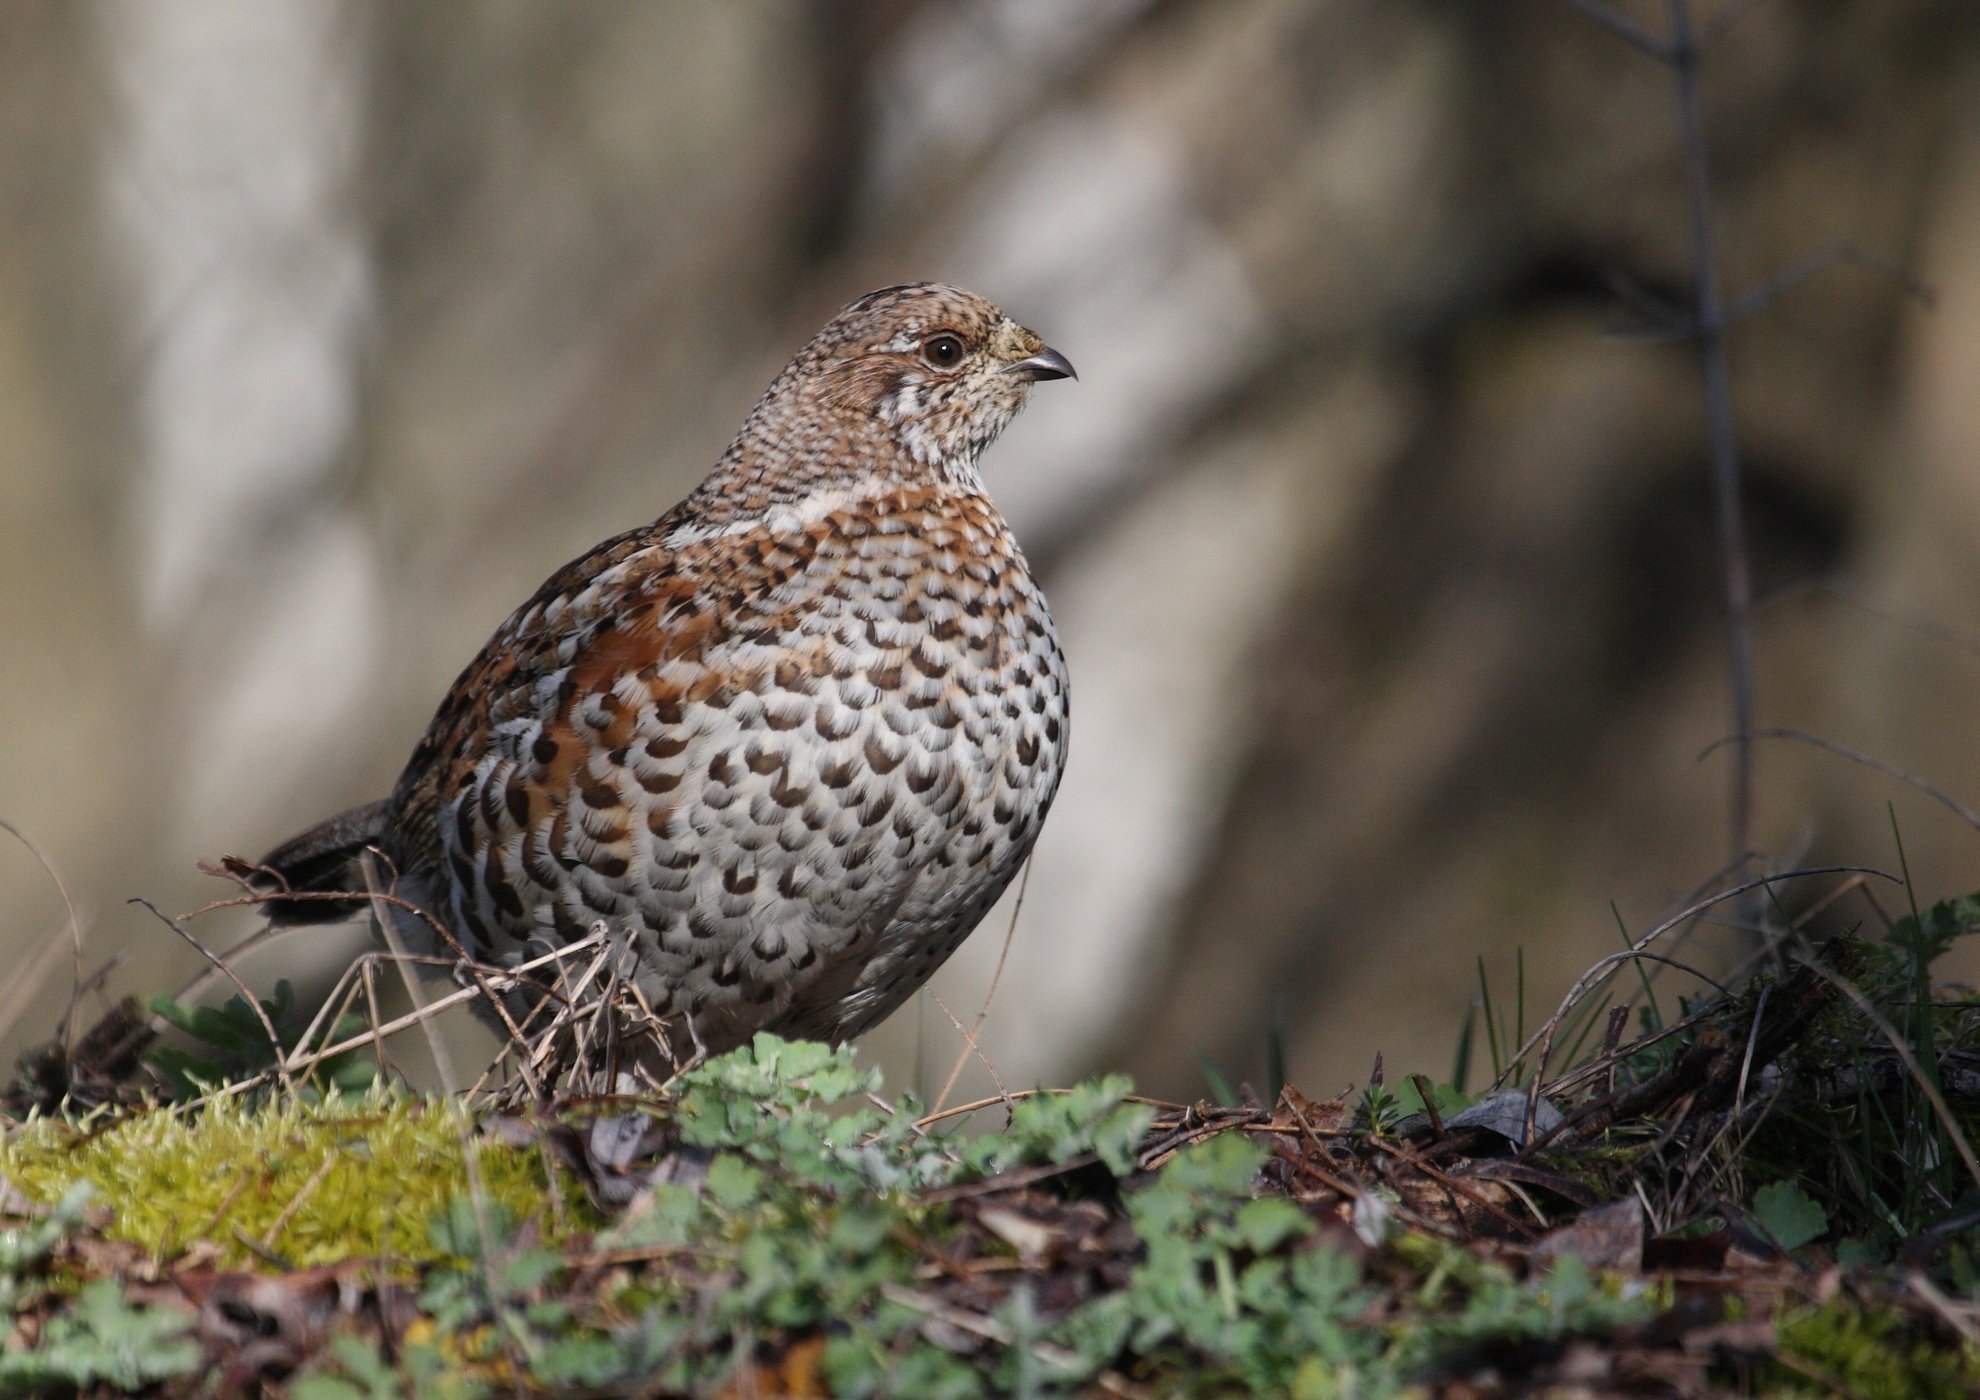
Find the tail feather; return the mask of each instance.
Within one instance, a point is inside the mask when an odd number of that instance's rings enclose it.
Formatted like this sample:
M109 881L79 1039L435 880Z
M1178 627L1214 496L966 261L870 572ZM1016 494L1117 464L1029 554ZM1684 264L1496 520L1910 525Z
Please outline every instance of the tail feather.
M379 800L332 817L270 851L260 862L261 869L251 878L257 889L277 896L263 903L262 912L277 927L336 922L353 916L366 892L359 860L366 849L382 841L390 800ZM289 900L278 896L287 892L350 895L349 899L314 898Z

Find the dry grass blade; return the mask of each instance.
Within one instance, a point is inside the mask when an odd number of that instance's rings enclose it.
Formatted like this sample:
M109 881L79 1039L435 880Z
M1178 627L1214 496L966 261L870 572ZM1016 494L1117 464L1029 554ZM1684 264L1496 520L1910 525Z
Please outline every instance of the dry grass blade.
M1933 1310L1936 1315L1961 1337L1968 1347L1980 1350L1980 1308L1971 1303L1957 1303L1942 1292L1923 1274L1915 1270L1907 1273L1905 1280L1907 1287Z
M1027 856L1020 877L1012 914L1008 923L992 978L971 1028L966 1032L945 1005L941 1008L962 1035L965 1043L932 1106L933 1111L939 1112L948 1099L971 1053L975 1053L989 1071L1001 1092L1004 1087L995 1070L978 1048L976 1038L983 1025L1002 978L1026 895L1031 869L1031 858Z
M40 992L64 950L63 942L51 940L39 949L30 961L10 973L0 994L0 1037L12 1031L19 1022L38 1002ZM66 1048L73 1050L76 1042L73 1011L82 1001L80 990L70 998L70 1008L61 1019L58 1038Z
M22 845L41 866L55 886L64 907L73 957L73 977L70 1003L62 1021L63 1045L72 1047L75 1011L86 981L82 930L79 915L67 885L48 854L25 831L4 817L0 817L0 827ZM42 957L23 975L17 974L16 988L19 1000L24 1006L45 971L45 962L53 959ZM9 1005L0 1016L0 1028L10 1027L20 1011L15 1005Z
M259 999L235 971L176 921L165 914L147 899L137 898L130 901L150 911L174 933L192 947L235 985L242 1000L260 1023L268 1039L276 1073L287 1091L294 1092L295 1083L286 1066L287 1052L276 1029Z
M1742 319L1763 310L1827 270L1842 266L1854 267L1884 278L1928 311L1938 303L1936 290L1906 267L1873 254L1844 239L1833 239L1780 269L1757 286L1737 297L1727 308L1731 319Z
M938 996L935 1003L963 1039L965 1048L943 1089L942 1094L937 1101L938 1108L947 1095L960 1071L964 1059L973 1053L989 1074L1005 1102L1009 1104L1009 1093L995 1067L981 1051L976 1038L976 1032L983 1022L980 1015L975 1027L966 1028Z
M260 1244L264 1250L273 1251L277 1240L295 1215L322 1184L338 1161L338 1149L332 1148L286 1204L261 1238Z
M1732 1106L1741 1067L1768 1063L1796 1038L1827 1001L1821 981L1798 970L1769 997L1775 1010L1755 1025L1755 1048L1749 1060L1739 1054L1740 1045L1721 1024L1725 1008L1710 1008L1692 1019L1698 1028L1663 1070L1623 1091L1609 1092L1574 1109L1553 1129L1532 1139L1521 1155L1525 1158L1559 1143L1586 1142L1615 1125L1632 1121L1646 1122L1665 1114L1658 1132L1659 1143L1671 1141L1694 1111L1716 1112ZM1852 957L1844 940L1835 940L1822 954L1848 961ZM1620 1048L1620 1054L1638 1053L1641 1043Z
M383 897L376 858L368 851L359 862L377 930L391 951L416 1010L424 1013L419 1020L438 1074L450 1098L459 1099L460 1082L450 1052L428 1009L425 994L396 924L392 904ZM501 1244L493 1225L489 1194L481 1169L478 1140L466 1116L458 1119L462 1167L470 1209L480 1246L476 1259L490 1298L501 1296L495 1271L497 1251ZM514 1342L505 1326L497 1331L505 1350ZM474 995L487 996L486 984L477 980Z
M374 923L400 973L409 998L419 1015L418 1020L444 1088L450 1096L458 1096L460 1085L450 1051L433 1022L433 1016L428 1010L428 1001L396 923L392 907L385 902L376 864L368 853L361 860L360 865L368 895L371 899ZM478 984L474 991L481 997L487 994Z
M1579 1002L1628 963L1639 959L1651 944L1718 905L1787 880L1824 875L1862 875L1888 879L1892 877L1868 867L1834 866L1807 868L1751 879L1702 899L1660 922L1622 951L1600 959L1575 982L1554 1013L1519 1047L1493 1085L1500 1088L1536 1048L1541 1052L1533 1074L1533 1092L1537 1099L1558 1030ZM1529 1130L1532 1109L1529 1105Z
M1976 830L1980 830L1980 812L1946 792L1929 780L1863 752L1807 731L1792 728L1778 727L1751 731L1745 738L1763 740L1785 739L1803 743L1838 756L1904 783L1936 801ZM1701 759L1731 741L1734 736L1726 736L1709 745L1700 754Z
M443 1011L479 1000L489 991L500 991L524 984L527 974L561 963L595 947L595 938L588 938L507 970L481 965L482 982L425 1001L415 1009L388 1022L311 1051L299 1051L288 1059L288 1069L299 1073L336 1056L383 1042L386 1038L424 1024ZM395 962L411 967L454 968L456 961L407 953L401 956L373 954L365 955L372 963Z

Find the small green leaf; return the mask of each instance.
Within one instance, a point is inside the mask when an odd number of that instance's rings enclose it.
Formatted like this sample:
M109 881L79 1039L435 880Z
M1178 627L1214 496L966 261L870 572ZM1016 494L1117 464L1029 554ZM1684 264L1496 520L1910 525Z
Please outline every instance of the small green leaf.
M705 1189L711 1201L722 1210L733 1213L747 1209L757 1201L762 1191L764 1176L762 1171L731 1153L719 1153L711 1161L705 1183Z
M1243 1243L1255 1253L1268 1253L1290 1238L1308 1233L1312 1226L1305 1212L1292 1202L1280 1197L1262 1197L1245 1203L1236 1213L1233 1224Z
M1874 1240L1852 1237L1839 1240L1835 1250L1836 1262L1846 1268L1871 1267L1886 1263L1889 1257L1889 1251L1880 1247Z
M694 1190L678 1183L656 1183L644 1209L639 1210L619 1225L610 1237L610 1247L633 1249L687 1244L693 1237L703 1218L703 1202Z
M1134 1168L1134 1151L1155 1116L1152 1107L1124 1102L1133 1085L1125 1075L1110 1075L1063 1092L1037 1094L1018 1103L1005 1133L976 1140L965 1153L970 1169L991 1174L1024 1164L1065 1162L1091 1151L1117 1176L1130 1175Z
M1754 1197L1754 1214L1761 1226L1782 1250L1792 1252L1827 1233L1829 1226L1826 1211L1793 1181L1780 1181L1761 1188Z
M888 1239L896 1224L896 1217L891 1211L875 1208L862 1208L856 1203L841 1209L828 1234L834 1249L845 1255L857 1258L871 1254Z
M1432 1097L1439 1114L1448 1116L1470 1106L1477 1097L1467 1094L1449 1084L1432 1083ZM1420 1090L1413 1076L1399 1082L1393 1092L1396 1108L1403 1117L1428 1111Z
M536 1249L521 1252L503 1263L498 1275L501 1286L515 1296L535 1291L565 1268L563 1254L554 1250Z
M591 1335L554 1339L544 1349L532 1368L533 1379L550 1385L573 1388L601 1388L624 1377L627 1371L626 1356L609 1338Z

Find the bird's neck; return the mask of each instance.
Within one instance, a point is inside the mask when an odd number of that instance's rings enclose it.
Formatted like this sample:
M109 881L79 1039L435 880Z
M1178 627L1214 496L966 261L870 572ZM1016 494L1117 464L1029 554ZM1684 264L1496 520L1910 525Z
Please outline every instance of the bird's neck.
M749 417L724 455L687 500L688 517L710 526L761 516L776 508L796 509L808 502L882 495L903 488L938 486L975 496L984 493L976 462L981 450L920 458L903 443L896 429L873 414L848 413L841 407L768 397Z

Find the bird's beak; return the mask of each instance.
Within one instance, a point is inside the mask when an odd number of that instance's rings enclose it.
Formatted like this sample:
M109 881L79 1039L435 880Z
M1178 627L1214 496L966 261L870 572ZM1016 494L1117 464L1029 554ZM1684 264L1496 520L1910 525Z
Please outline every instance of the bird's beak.
M1057 350L1047 347L1035 354L1009 364L1005 371L1028 381L1040 381L1070 378L1077 379L1076 371L1070 362Z

